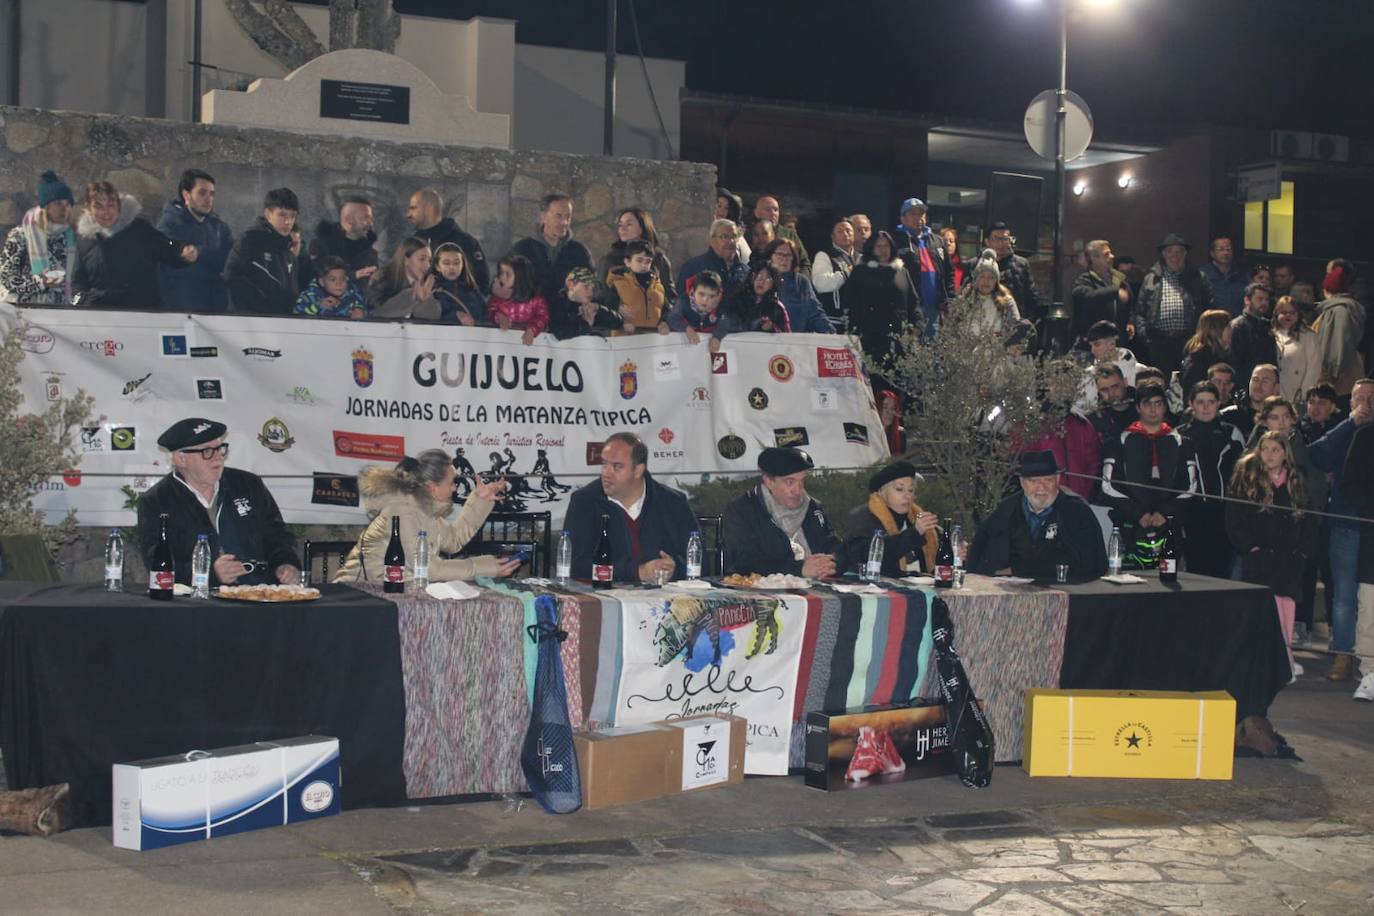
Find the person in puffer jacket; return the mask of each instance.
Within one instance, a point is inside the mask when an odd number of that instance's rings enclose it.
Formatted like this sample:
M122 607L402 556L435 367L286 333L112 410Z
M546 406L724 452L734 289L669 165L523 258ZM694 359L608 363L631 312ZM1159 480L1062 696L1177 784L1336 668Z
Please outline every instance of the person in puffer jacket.
M216 189L215 179L200 169L187 169L181 176L178 187L178 197L164 205L156 228L165 235L185 245L193 245L197 250L196 262L183 268L159 267L158 279L163 309L186 312L225 312L229 304L228 288L223 276L234 242L232 231L213 211Z
M519 254L509 254L498 263L497 277L492 281L491 296L487 303L488 316L503 330L518 328L523 329L522 342L527 346L549 326L550 316L547 302L539 292L536 275L530 261Z

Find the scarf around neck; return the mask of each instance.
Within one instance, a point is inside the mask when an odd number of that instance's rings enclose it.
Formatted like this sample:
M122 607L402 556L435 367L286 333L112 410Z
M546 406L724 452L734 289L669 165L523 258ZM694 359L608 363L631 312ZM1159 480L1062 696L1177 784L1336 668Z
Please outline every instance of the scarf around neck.
M879 522L887 536L899 534L897 518L877 492L870 494L867 504L869 510ZM924 536L921 552L924 557L924 569L933 569L936 549L933 529ZM913 502L903 519L909 526L914 527L918 515L925 510ZM898 561L900 569L905 572L909 569L907 557L903 556Z
M811 502L810 497L804 496L797 509L785 509L775 500L768 488L760 484L760 492L767 510L773 521L794 544L801 547L803 554L802 559L810 555L811 551L802 530L802 525Z

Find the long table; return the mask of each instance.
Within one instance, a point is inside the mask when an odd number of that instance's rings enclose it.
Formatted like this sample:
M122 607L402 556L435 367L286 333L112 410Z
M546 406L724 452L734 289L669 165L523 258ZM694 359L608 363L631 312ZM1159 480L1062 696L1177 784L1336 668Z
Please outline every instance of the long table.
M405 799L522 790L519 751L529 717L536 647L523 634L543 585L500 580L466 601L383 595L373 586L328 586L318 602L287 606L150 600L140 594L109 595L96 586L0 587L0 744L11 789L69 781L83 823L100 823L109 817L109 766L115 762L310 732L340 737L345 775L344 801L350 807L397 803ZM1179 584L1027 586L970 576L965 589L943 591L970 682L987 705L1001 762L1021 758L1023 690L1048 686L1231 691L1241 715L1263 715L1289 674L1270 590L1182 573ZM935 590L888 581L878 594L845 593L822 585L801 593L692 592L689 598L716 596L726 621L719 635L724 669L760 673L753 692L777 699L761 707L752 738L770 746L770 765L801 766L804 712L937 695L928 614ZM663 702L681 703L684 696L644 688L660 667L664 686L681 684L682 668L658 661L656 635L676 593L647 588L601 592L554 589L567 639L560 645L573 727L663 717ZM699 688L711 669L709 632L695 631L694 677ZM778 622L777 645L770 651L770 627L764 609Z
M112 763L312 733L339 737L345 781L343 803L351 808L404 801L401 758L405 717L396 604L345 586L325 586L320 600L290 605L189 600L152 601L143 593L106 594L100 585L59 585L26 589L9 588L0 603L0 750L11 789L69 782L78 823L108 823L110 816Z

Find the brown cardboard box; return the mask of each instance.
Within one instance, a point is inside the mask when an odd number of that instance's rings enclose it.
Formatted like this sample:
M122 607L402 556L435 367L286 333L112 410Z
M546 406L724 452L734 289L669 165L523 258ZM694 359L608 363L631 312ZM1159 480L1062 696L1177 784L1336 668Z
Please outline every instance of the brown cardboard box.
M677 749L677 779L669 794L696 791L717 786L742 783L744 776L744 761L747 742L747 719L738 716L726 715L704 715L664 721L656 723L673 734L681 736Z
M905 704L858 707L840 712L807 712L805 734L805 782L807 786L828 790L852 789L922 778L946 775L954 771L953 759L949 751L945 708L942 701L916 698ZM876 755L895 769L900 759L900 772L875 772L849 779L852 760L862 742L869 747L861 762Z
M594 810L624 803L647 800L677 793L682 767L681 759L682 745L677 732L664 729L658 724L644 724L577 733L573 735L582 789L584 810Z

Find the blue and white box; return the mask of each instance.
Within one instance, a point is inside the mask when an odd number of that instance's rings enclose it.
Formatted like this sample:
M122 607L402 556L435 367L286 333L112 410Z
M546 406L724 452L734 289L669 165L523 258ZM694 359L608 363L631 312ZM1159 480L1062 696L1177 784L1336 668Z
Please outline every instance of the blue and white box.
M113 843L122 849L145 850L339 814L341 782L338 739L324 736L302 736L113 765Z

